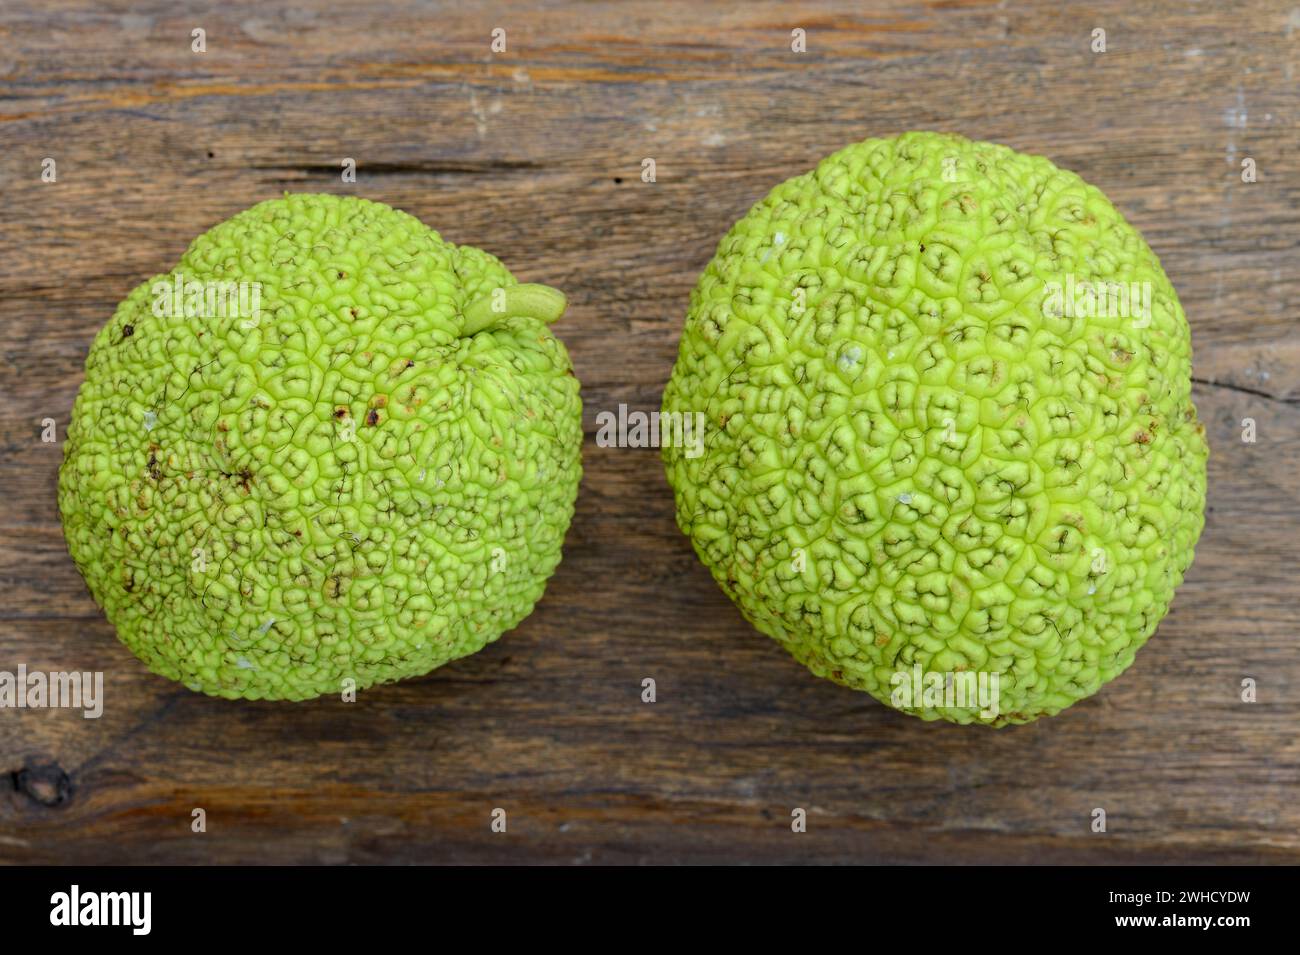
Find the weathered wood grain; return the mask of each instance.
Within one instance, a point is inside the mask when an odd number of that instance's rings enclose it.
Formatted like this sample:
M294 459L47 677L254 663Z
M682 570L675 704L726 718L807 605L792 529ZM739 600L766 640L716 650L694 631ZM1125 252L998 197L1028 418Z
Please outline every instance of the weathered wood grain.
M1295 70L1300 18L1291 4L892 2L865 4L375 4L143 2L83 6L61 1L0 7L0 191L0 668L103 670L108 707L99 721L65 711L0 711L0 862L684 862L689 861L1300 862L1300 644L1296 639L1300 333L1300 140ZM1193 329L1197 403L1211 439L1209 518L1197 557L1172 612L1128 674L1056 719L999 731L925 724L811 677L741 619L677 532L657 452L596 447L594 416L619 404L652 410L671 368L690 287L726 228L773 185L849 141L916 128L946 129L1048 155L1101 187L1146 235L1178 288ZM54 495L60 445L40 442L41 419L55 418L61 440L90 338L133 285L171 266L192 237L238 210L287 189L352 192L413 212L453 240L492 249L520 278L565 288L573 304L556 328L572 352L586 407L585 476L563 563L534 615L491 648L422 679L366 692L357 703L238 704L201 697L151 675L115 640L64 550ZM1238 703L1241 678L1259 680L1260 703ZM341 158L358 160L359 183L339 183ZM808 30L808 54L789 53L791 28ZM790 833L791 808L808 809L809 832ZM656 678L660 702L640 703L640 681ZM489 54L491 28L507 30L507 53ZM1089 832L1094 807L1108 810L1109 833ZM208 833L190 833L192 808L208 810ZM208 53L189 52L192 28L207 30ZM487 828L494 807L508 810L507 834ZM1089 52L1094 27L1106 29L1109 53ZM42 158L57 160L58 183L40 182ZM1242 158L1258 162L1259 182L1240 182ZM1242 419L1256 420L1258 442L1241 442ZM657 161L657 183L640 181L645 157Z

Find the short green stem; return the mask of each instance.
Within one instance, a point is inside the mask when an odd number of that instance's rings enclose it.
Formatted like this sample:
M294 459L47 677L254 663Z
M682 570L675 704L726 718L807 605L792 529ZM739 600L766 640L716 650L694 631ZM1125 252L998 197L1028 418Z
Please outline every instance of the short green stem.
M559 318L568 304L565 295L557 289L539 284L520 284L494 290L470 304L463 312L464 322L461 333L466 338L490 327L497 326L505 319L517 317L531 318L548 324Z

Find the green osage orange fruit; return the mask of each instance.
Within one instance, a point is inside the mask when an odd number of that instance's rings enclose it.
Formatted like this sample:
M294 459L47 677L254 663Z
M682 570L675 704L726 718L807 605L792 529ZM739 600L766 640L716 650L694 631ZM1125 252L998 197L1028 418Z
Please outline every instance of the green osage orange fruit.
M197 237L174 270L137 286L94 340L69 427L59 482L59 503L70 552L122 641L154 671L207 694L231 698L298 700L422 674L480 649L528 616L558 562L579 484L581 432L579 387L565 349L547 327L566 307L563 294L543 286L520 285L492 254L446 242L415 218L377 202L324 195L290 195L258 204Z
M1098 189L1046 159L951 135L916 132L852 145L775 188L727 232L694 291L662 411L705 416L703 453L669 445L662 451L680 526L713 576L749 621L816 673L922 718L997 725L1028 722L1081 701L1126 669L1168 610L1204 523L1207 446L1191 400L1189 328L1174 290L1150 247Z

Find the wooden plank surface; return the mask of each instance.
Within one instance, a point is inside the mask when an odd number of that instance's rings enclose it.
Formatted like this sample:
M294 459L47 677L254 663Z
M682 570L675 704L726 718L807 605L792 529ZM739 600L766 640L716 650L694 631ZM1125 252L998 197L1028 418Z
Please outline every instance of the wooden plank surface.
M85 6L57 1L0 7L0 190L0 669L103 670L107 711L96 721L67 710L0 710L0 862L685 862L689 861L1300 862L1300 644L1296 641L1300 330L1300 133L1296 70L1300 15L1293 3L935 3L375 4L134 2ZM622 404L652 411L670 372L690 288L727 227L770 188L845 143L914 128L945 129L1047 155L1102 188L1157 249L1194 329L1196 400L1211 443L1209 515L1196 560L1168 618L1125 676L1057 718L998 731L923 723L811 676L740 618L678 532L657 451L596 447L595 414ZM172 266L191 238L236 211L286 190L352 192L410 211L454 241L493 250L522 280L552 283L570 294L570 311L556 327L571 351L585 401L585 474L563 562L534 615L487 650L420 679L363 692L358 703L238 704L199 696L150 674L117 642L65 552L54 495L61 445L41 442L41 419L54 418L61 442L90 338L132 286ZM341 158L358 160L359 182L339 182ZM1239 702L1242 679L1258 680L1258 703ZM639 701L644 677L658 681L658 703ZM808 53L789 51L794 27L807 30ZM808 810L808 832L790 832L793 808ZM506 29L507 52L489 52L492 28ZM206 29L207 53L190 52L192 28ZM191 833L192 809L207 810L208 832ZM488 828L496 807L509 813L506 834ZM44 158L57 160L57 183L39 180ZM1093 809L1106 809L1108 832L1090 831ZM657 182L641 182L642 159L656 160ZM1258 182L1240 181L1244 158L1256 161ZM1089 48L1096 27L1106 29L1107 53ZM1259 438L1242 442L1247 417Z

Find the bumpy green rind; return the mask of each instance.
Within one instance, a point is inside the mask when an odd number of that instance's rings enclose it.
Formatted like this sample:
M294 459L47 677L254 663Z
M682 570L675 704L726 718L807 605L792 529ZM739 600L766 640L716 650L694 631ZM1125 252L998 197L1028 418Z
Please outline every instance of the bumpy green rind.
M1055 714L1124 671L1165 614L1204 524L1207 446L1190 397L1190 333L1180 303L1154 253L1099 190L1044 158L954 136L919 132L852 145L773 190L727 233L694 291L663 411L705 415L704 452L666 446L663 453L680 526L718 582L750 621L818 674L924 718L1003 725ZM1115 317L1066 317L1046 293L1071 277L1078 282L1151 283L1150 321L1135 306L1109 310ZM916 672L998 675L997 712L938 698L895 698L895 674Z
M299 700L419 675L482 648L529 614L558 562L580 479L581 420L579 386L562 343L534 315L505 312L466 330L465 315L496 290L516 283L496 257L445 241L415 218L376 202L323 195L289 195L243 211L195 240L174 271L137 286L93 342L65 444L58 499L70 552L122 641L155 672L217 697ZM154 282L172 284L177 274L190 283L259 282L260 314L218 306L219 315L190 313L158 296Z

